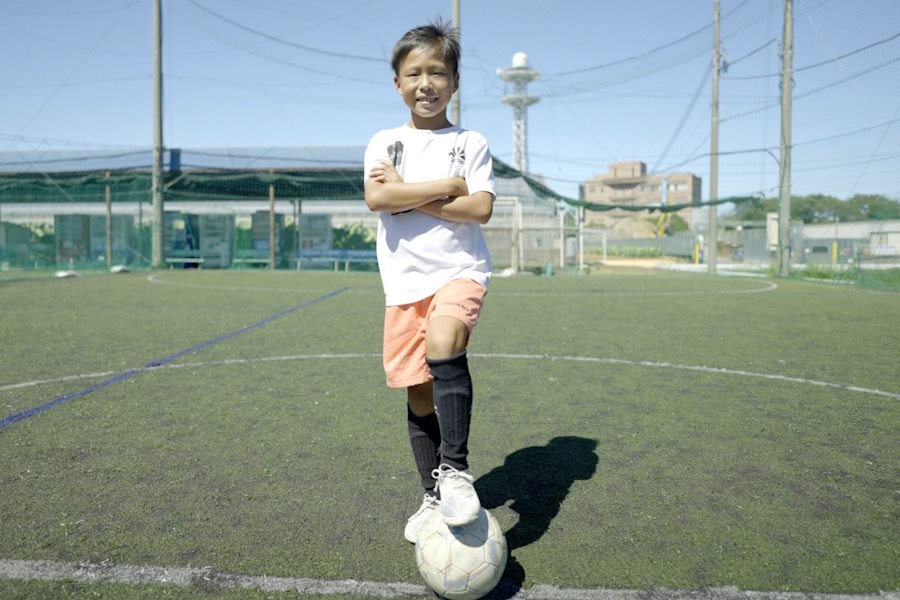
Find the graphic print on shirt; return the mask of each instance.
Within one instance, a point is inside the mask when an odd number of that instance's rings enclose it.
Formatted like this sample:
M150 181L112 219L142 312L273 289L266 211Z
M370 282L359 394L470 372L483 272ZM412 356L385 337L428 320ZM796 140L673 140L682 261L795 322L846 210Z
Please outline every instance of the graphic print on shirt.
M402 141L398 140L388 146L387 150L388 156L391 160L394 167L399 170L399 166L402 161L403 153L403 145ZM404 211L393 212L391 216L413 211L409 209Z
M463 166L465 165L465 147L453 148L448 154L451 159L451 163L458 163Z
M388 156L391 160L394 167L397 168L400 164L402 160L403 152L404 147L402 141L399 140L388 146L387 150Z

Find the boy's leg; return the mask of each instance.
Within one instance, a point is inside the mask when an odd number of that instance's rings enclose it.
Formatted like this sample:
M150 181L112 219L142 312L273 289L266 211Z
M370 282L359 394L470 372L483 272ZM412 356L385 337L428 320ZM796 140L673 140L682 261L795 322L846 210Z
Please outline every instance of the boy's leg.
M439 509L434 471L439 468L440 430L433 403L431 376L425 361L425 332L430 302L430 298L408 305L387 307L385 314L384 345L384 365L388 386L394 388L407 388L407 419L409 438L415 465L425 492L421 505L408 520L404 529L404 538L415 544L419 530L432 512Z
M425 492L421 506L408 520L404 530L404 538L411 543L416 543L419 530L430 515L432 511L440 509L437 498L436 481L433 474L440 464L440 448L441 436L432 396L432 385L430 381L423 384L412 386L407 389L408 398L407 414L409 437L415 463Z
M433 309L426 332L426 362L433 378L433 396L441 432L441 465L435 473L444 521L451 526L461 526L476 520L482 508L473 484L474 480L468 468L468 445L473 399L473 391L466 353L470 333L477 321L485 293L485 289L474 281L460 280L449 283L437 293L433 302Z
M443 519L449 526L462 526L477 519L481 509L480 502L473 485L474 480L468 469L468 440L471 420L472 398L472 384L468 368L466 352L462 351L448 358L427 358L427 363L433 375L433 394L441 436L441 464L435 472L437 488L440 493ZM440 318L432 321L429 328L429 333L438 321L438 328L443 325ZM448 322L454 319L444 317Z
M425 362L425 334L430 298L416 303L399 306L387 306L385 313L383 348L383 358L388 387L407 389L407 420L410 443L416 467L426 494L434 495L435 482L431 472L439 466L440 432L433 405L431 377Z
M408 401L407 406L407 416L409 437L414 459L425 493L432 496L436 496L433 471L439 467L440 459L441 433L434 405L431 381L407 388Z
M453 317L439 316L430 320L426 336L426 361L433 377L433 400L440 426L441 444L440 451L441 461L460 471L468 469L468 440L470 428L473 397L472 383L465 350L469 332L466 324Z

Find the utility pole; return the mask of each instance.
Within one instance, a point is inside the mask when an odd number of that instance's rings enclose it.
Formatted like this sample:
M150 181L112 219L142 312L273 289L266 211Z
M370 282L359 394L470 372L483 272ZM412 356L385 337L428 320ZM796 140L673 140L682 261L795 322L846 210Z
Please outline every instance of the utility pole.
M163 183L162 93L162 31L161 0L154 0L153 6L154 14L154 72L153 76L154 98L154 114L153 118L154 138L152 176L152 196L154 220L152 244L152 268L161 268L164 262L163 240L164 226Z
M791 247L790 234L791 168L791 120L792 98L792 67L793 21L792 0L784 0L783 52L782 57L781 102L780 178L780 194L778 216L778 277L789 277Z
M717 215L718 205L714 203L718 198L718 143L719 117L718 113L719 103L719 80L721 59L720 50L720 0L714 0L714 32L712 78L711 127L710 174L709 194L710 200L708 223L708 243L707 255L708 274L716 275L717 261Z
M459 89L457 88L452 97L451 112L451 121L454 125L461 126L461 101ZM452 0L452 25L460 37L460 45L461 43L461 31L460 8L460 0Z

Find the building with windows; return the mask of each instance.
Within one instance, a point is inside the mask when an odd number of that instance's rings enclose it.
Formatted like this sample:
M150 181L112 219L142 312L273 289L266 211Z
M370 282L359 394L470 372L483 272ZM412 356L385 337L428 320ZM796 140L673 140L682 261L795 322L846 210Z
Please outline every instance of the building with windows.
M649 205L694 203L699 204L701 200L701 178L690 173L673 173L648 175L645 163L638 161L610 163L607 174L599 174L579 186L579 195L581 200L600 204L615 204L639 207ZM609 211L586 211L585 219L587 224L610 227L624 218L640 216L650 217L658 216L659 212L651 213L635 212L623 209L614 209ZM708 215L698 206L683 209L676 212L693 230L703 229Z

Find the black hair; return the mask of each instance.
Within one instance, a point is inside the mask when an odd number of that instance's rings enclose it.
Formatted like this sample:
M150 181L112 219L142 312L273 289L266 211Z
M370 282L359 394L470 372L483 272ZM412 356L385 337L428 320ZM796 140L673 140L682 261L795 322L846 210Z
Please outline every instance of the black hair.
M409 30L396 44L392 52L391 65L395 74L399 76L399 70L402 62L412 50L422 48L436 48L441 58L452 70L454 74L458 73L461 50L458 30L452 27L440 18L432 22Z

